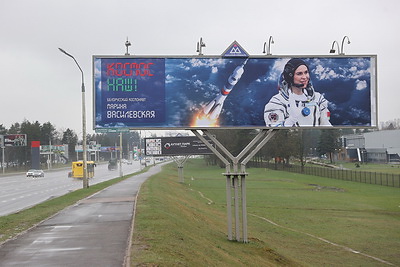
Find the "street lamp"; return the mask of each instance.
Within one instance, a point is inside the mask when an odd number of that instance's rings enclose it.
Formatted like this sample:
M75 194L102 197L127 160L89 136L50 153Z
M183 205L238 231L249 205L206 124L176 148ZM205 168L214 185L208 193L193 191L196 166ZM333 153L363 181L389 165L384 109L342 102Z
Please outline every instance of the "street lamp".
M83 188L88 188L89 186L87 175L87 149L86 142L87 144L86 129L86 121L85 100L85 91L84 78L84 74L81 68L75 58L64 50L60 48L59 49L60 51L73 59L81 72L82 86L81 85L82 91L82 125L83 145Z

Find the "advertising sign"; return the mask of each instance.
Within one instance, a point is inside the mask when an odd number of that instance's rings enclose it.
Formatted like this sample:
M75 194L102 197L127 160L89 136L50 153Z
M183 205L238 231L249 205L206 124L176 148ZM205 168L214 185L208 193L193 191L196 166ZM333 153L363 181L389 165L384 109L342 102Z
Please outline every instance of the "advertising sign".
M67 150L68 152L68 145L41 145L40 148L40 153L42 154L46 154L55 153L64 154Z
M124 128L135 129L162 129L166 128L183 129L226 128L319 127L335 127L340 128L353 127L377 127L376 56L333 56L237 57L133 57L127 56L115 57L93 56L94 76L94 126L95 130Z
M185 137L169 137L149 138L145 138L145 156L163 156L186 155L197 155L212 154L212 151L200 140L194 136L189 136Z
M25 134L13 134L9 135L4 135L4 146L10 146L14 147L27 146L27 135Z

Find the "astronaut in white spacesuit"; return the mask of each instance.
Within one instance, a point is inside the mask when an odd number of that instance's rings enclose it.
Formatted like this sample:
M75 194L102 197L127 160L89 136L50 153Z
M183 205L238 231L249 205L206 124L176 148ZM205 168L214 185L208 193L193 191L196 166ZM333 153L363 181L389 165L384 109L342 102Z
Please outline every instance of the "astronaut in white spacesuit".
M273 96L265 106L264 111L264 118L266 126L270 127L287 126L285 127L308 126L331 126L330 119L330 113L328 109L328 102L323 95L315 91L310 79L310 75L308 65L302 60L298 58L293 58L287 62L285 66L279 82L279 93Z

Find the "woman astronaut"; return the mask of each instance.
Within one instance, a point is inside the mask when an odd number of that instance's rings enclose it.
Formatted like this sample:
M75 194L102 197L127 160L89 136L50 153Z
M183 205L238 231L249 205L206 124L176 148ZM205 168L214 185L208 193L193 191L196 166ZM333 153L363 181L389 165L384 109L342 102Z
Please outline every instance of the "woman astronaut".
M264 111L264 119L267 127L271 127L284 126L288 127L303 126L331 126L330 120L330 113L328 109L328 102L323 95L315 91L310 79L310 75L308 65L302 60L298 58L293 58L287 62L285 66L279 82L279 93L273 96L265 106Z

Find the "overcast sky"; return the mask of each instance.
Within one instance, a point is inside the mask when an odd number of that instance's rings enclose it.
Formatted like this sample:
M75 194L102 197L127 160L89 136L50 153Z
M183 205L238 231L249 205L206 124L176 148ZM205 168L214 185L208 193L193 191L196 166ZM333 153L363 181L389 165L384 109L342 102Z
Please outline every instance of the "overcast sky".
M75 57L84 71L86 94L88 133L93 132L92 87L92 55L124 55L127 36L132 44L129 52L133 55L196 55L196 42L202 37L207 46L203 50L204 55L221 55L235 39L250 55L262 55L263 45L272 35L275 42L271 47L272 55L329 55L329 51L334 40L338 41L340 46L344 36L348 36L352 44L344 44L345 55L378 55L378 122L400 119L400 96L399 81L400 55L398 51L400 43L400 0L337 0L333 1L307 0L300 1L288 0L269 1L265 0L153 0L149 1L123 0L106 1L102 0L71 0L65 1L43 0L2 0L0 4L0 124L8 128L15 122L29 121L50 122L59 130L74 129L78 135L81 131L81 78L79 70L73 61L58 50L59 46Z

